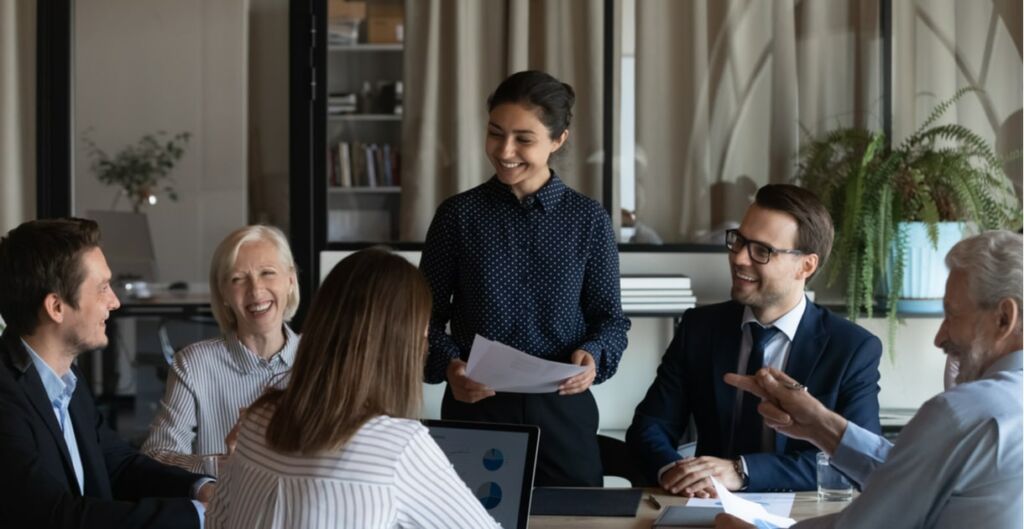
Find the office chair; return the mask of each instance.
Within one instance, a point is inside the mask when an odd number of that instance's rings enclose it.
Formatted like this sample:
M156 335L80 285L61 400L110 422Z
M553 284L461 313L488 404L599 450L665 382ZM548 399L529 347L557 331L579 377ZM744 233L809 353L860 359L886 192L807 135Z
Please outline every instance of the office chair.
M603 470L604 475L618 477L625 479L634 487L644 487L650 485L644 477L640 467L636 464L625 442L599 433L597 436Z

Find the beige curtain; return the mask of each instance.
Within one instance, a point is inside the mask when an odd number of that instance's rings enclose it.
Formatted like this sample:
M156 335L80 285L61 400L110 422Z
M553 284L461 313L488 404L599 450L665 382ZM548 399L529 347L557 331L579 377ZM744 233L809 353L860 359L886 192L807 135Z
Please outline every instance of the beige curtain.
M0 1L0 235L35 216L35 139L36 135L35 118L36 2L31 0Z
M968 94L958 102L954 110L947 112L942 121L967 126L995 144L998 152L1005 155L1022 148L1022 7L1020 0L1001 0L966 2L951 0L918 0L893 3L894 21L893 132L897 141L912 133L926 118L936 103L947 98L963 86L975 86L983 91ZM1022 180L1021 161L1019 157L1003 167L1020 194Z
M483 152L487 119L486 98L507 75L525 69L542 69L576 88L577 99L568 147L552 164L570 186L596 199L601 199L601 164L587 161L602 152L603 0L406 0L405 92L403 134L401 240L422 241L437 206L447 197L480 184L494 173Z
M639 0L636 5L637 41L637 158L647 162L637 166L637 219L652 228L667 242L708 241L730 223L739 221L758 186L771 182L783 182L792 179L803 128L812 134L840 125L881 126L880 41L877 0L784 0L762 1L732 0Z

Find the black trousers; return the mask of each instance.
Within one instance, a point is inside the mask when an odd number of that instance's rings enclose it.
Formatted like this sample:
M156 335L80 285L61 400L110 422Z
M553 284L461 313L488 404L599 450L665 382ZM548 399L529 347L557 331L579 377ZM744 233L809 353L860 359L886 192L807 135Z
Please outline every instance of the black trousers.
M540 427L537 469L534 484L538 486L586 486L599 487L603 485L603 472L597 440L599 417L596 401L589 390L575 395L561 396L556 393L536 394L500 393L472 404L468 404L455 399L450 389L446 387L441 410L442 419L484 422L492 422L535 425Z

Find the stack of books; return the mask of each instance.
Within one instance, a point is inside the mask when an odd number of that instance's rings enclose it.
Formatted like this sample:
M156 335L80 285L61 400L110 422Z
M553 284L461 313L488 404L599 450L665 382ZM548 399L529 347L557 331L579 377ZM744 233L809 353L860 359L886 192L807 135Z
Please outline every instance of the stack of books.
M625 313L640 314L682 314L685 310L695 307L696 299L691 288L690 278L684 275L625 275L620 278L620 285L622 304L622 308Z
M357 112L357 98L355 93L333 93L328 96L327 110L330 115L351 114Z

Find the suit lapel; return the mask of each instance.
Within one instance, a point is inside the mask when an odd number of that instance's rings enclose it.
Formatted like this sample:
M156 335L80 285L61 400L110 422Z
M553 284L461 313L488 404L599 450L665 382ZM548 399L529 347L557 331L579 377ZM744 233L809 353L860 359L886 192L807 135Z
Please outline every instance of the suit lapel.
M796 381L803 384L807 383L828 342L828 336L824 328L822 320L822 311L815 303L808 302L794 338L785 367L785 372ZM775 438L776 453L785 453L787 437L776 432Z
M737 371L739 351L742 336L740 323L742 319L743 306L737 303L731 303L726 317L719 323L719 327L715 332L711 332L712 342L709 349L712 353L713 371L713 385L717 407L720 432L723 447L731 442L732 431L732 421L737 389L725 383L723 379L724 374Z
M12 371L30 403L46 426L61 454L65 477L69 480L70 489L77 495L79 490L69 452L52 406L48 399L40 377L27 352L17 337L9 337L5 332L4 339L7 356L6 361L13 367Z

